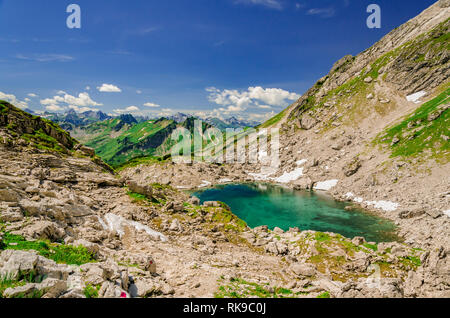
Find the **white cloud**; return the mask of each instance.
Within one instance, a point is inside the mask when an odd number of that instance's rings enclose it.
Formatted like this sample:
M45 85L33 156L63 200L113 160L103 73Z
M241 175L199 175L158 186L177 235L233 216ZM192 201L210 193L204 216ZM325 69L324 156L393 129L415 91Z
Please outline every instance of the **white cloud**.
M123 109L116 109L112 111L119 114L131 113L135 113L140 111L140 109L136 106L130 106Z
M279 10L282 10L283 8L281 1L277 0L236 0L235 3L239 3L255 5L259 5L264 6L268 8Z
M15 95L11 94L7 94L0 91L0 100L4 100L19 108L24 109L28 107L28 105L27 101L20 101Z
M75 109L73 110L81 109L92 106L102 106L103 104L95 102L91 98L87 92L79 93L78 97L74 96L68 94L63 91L59 91L55 97L51 98L43 99L40 101L41 105L45 106L47 110L58 111L64 110L68 108Z
M144 106L152 108L157 108L161 106L159 105L154 103L148 102L149 103L145 103Z
M136 90L137 95L138 94L142 94L142 91L140 90Z
M65 103L72 105L83 107L92 106L101 106L102 104L94 101L90 98L89 94L85 92L86 93L81 93L76 97L69 95L68 94L64 95L64 99Z
M16 57L18 59L31 61L40 62L69 62L74 60L74 57L66 55L56 54L36 54L31 56L27 56L22 54L17 54Z
M249 95L251 99L255 99L263 102L271 106L286 106L287 103L286 100L290 101L294 101L300 98L300 95L295 93L289 92L285 90L277 88L270 88L264 89L261 87L251 87L247 90L249 91Z
M92 88L90 86L86 86L86 88L84 88L88 91Z
M116 92L121 92L122 90L118 87L114 85L110 84L104 84L101 86L96 88L101 92L109 92L107 93Z
M89 111L97 111L99 110L94 108L88 107L79 107L74 105L70 105L69 108L75 110L77 112L81 113Z
M247 119L253 121L264 122L275 116L277 114L273 111L271 112L270 112L262 114L252 113L246 114Z
M39 96L33 93L30 93L26 95L29 95L27 96L34 98Z
M47 109L45 110L52 111L60 111L64 110L64 108L58 105L49 105L45 107Z
M314 8L307 11L307 14L310 15L315 15L319 16L323 18L329 18L334 16L335 14L335 10L333 7L329 7L327 8Z
M209 101L225 107L218 108L220 111L231 112L238 112L246 110L249 107L254 107L264 109L268 109L273 106L278 107L288 106L292 101L299 99L301 95L278 88L268 88L266 89L259 87L249 87L246 91L230 90L226 89L222 91L214 87L206 88L206 91L210 93L208 97Z

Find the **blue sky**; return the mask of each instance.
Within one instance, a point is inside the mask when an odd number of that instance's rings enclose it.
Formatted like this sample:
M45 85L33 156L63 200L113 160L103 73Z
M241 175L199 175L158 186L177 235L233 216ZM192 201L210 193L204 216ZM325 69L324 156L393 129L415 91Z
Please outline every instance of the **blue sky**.
M179 111L200 114L210 114L227 117L231 115L261 120L281 111L329 71L333 63L346 54L357 54L370 46L391 30L412 18L435 2L434 0L245 0L72 0L0 0L0 97L35 110L99 109L107 113L119 114L125 112L158 115ZM373 2L379 4L382 10L382 29L370 29L366 27L366 7ZM82 29L66 28L66 7L72 3L79 4L82 12Z

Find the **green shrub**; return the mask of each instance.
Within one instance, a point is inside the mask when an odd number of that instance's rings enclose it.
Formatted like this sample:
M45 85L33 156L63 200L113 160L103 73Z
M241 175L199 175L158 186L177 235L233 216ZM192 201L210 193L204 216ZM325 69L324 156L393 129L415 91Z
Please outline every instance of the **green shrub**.
M84 289L84 291L83 292L87 299L88 298L98 298L99 295L98 294L100 287L101 286L95 286L95 287L91 285L87 285Z

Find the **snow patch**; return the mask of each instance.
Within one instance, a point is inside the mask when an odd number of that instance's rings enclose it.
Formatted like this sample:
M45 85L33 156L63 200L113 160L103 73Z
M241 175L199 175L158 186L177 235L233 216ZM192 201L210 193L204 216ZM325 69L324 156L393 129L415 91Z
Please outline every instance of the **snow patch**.
M302 176L303 176L303 168L298 168L290 172L286 172L281 176L272 180L276 181L274 182L284 183L288 183L292 181L294 181L298 179Z
M227 178L222 178L224 179L221 179L217 182L222 183L228 183L232 182L232 180Z
M379 209L387 212L391 212L397 210L400 205L396 203L389 201L364 201L364 199L360 197L356 197L353 193L349 192L343 196L345 197L345 198L354 202L359 203L364 203L369 206L373 206L375 209Z
M336 186L339 181L340 180L327 180L329 181L318 182L314 188L315 190L319 190L328 191L332 189L332 188Z
M100 216L97 216L99 222L104 230L108 230L108 226L106 224Z
M199 185L199 188L204 188L210 186L212 183L208 181L204 180L202 180L202 184Z
M421 103L420 98L421 98L427 94L425 91L422 91L409 95L406 97L407 101L417 103L415 104Z
M450 217L450 208L449 210L443 211L443 213L449 217Z
M364 203L371 206L373 205L375 209L379 209L384 211L387 212L392 212L397 210L400 204L389 201L365 201Z
M306 159L302 159L296 162L296 164L297 166L301 166L305 164L308 160Z
M351 192L349 192L344 195L344 196L346 199L350 199L354 197L354 194Z
M158 239L165 243L169 239L162 234L149 228L149 227L142 224L138 222L126 220L126 219L113 213L109 213L105 215L106 224L104 221L102 225L105 225L107 230L116 231L121 238L125 234L124 229L125 226L129 226L133 227L138 231L145 231L147 234L155 239Z
M259 173L248 173L249 176L253 178L257 181L264 181L271 180L270 176L276 173L278 170L272 167L268 166L262 166L261 168L261 172Z

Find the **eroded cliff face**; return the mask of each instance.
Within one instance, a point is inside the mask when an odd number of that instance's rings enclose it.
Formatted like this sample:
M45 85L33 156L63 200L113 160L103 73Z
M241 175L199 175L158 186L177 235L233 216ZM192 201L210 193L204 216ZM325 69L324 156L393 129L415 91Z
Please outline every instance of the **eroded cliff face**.
M329 74L319 80L310 90L291 106L284 122L287 129L295 125L302 129L308 130L318 125L317 129L323 129L336 122L357 126L359 119L371 113L381 113L381 109L389 107L388 111L405 107L400 103L396 102L395 97L404 97L420 91L425 91L431 96L435 93L435 89L447 81L450 74L450 51L449 42L450 10L448 1L439 1L420 15L390 33L370 48L355 57L346 56L334 64Z

